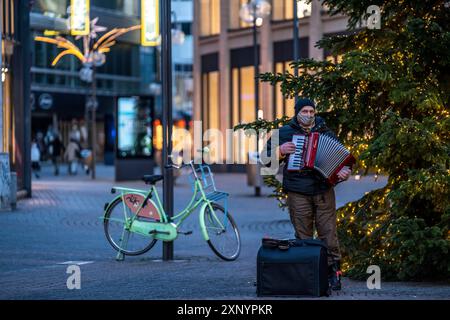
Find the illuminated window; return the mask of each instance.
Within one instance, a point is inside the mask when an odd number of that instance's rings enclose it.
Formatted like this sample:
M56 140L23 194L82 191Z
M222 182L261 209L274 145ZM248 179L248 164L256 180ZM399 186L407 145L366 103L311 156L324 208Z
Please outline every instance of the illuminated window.
M243 66L241 67L233 68L231 72L232 82L231 113L232 113L231 122L231 128L240 123L248 123L254 121L256 117L255 96L255 89L254 66ZM255 140L244 135L236 135L233 144L233 154L235 162L240 164L247 163L247 154L249 150L255 150ZM262 98L261 82L259 82L260 103Z
M203 128L206 132L207 129L220 129L219 112L219 72L217 71L207 73L203 73L202 78L202 92L203 96L202 98Z
M247 4L249 2L246 0L231 0L229 1L230 5L229 9L230 7L229 23L230 23L229 27L230 29L234 29L250 27L252 26L252 24L244 22L240 17L240 10L243 4Z
M288 20L293 19L293 0L272 0L272 6L273 20ZM303 18L311 15L311 3L307 3L306 0L297 1L297 14L298 18Z
M253 66L247 66L249 67L244 67L240 69L240 90L241 112L241 121L245 123L250 122L255 120L255 107L254 74L254 70Z
M200 0L200 15L201 19L200 26L200 35L205 36L219 34L220 32L220 0Z
M246 66L238 68L232 68L232 114L231 121L232 126L236 125L240 123L245 123L254 121L256 116L255 97L255 87L254 66ZM261 105L262 91L261 82L259 82L259 99Z

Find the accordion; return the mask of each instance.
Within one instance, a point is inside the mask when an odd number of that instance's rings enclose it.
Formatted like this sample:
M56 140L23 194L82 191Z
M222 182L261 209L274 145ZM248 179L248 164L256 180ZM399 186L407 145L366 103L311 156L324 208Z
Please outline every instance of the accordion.
M287 171L298 171L304 169L313 169L318 171L327 181L331 185L335 185L339 180L337 173L345 166L352 166L356 161L347 148L334 138L315 132L308 135L294 135L292 141L296 145L296 149L294 153L290 154L287 165Z

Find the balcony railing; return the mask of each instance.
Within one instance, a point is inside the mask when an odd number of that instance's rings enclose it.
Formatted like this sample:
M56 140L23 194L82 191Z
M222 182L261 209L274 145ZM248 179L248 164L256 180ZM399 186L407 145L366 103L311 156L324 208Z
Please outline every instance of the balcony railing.
M80 79L78 72L72 71L53 69L34 67L31 68L32 80L32 88L52 87L49 91L68 92L89 92L91 84L85 82ZM97 88L99 95L105 95L112 96L116 95L148 93L148 84L141 84L142 80L141 77L126 76L119 75L105 74L96 73Z

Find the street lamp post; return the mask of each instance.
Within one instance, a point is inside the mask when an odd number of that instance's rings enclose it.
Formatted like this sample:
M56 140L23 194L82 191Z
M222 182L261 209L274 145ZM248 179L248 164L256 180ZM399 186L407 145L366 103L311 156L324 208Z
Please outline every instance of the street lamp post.
M92 175L92 179L96 179L96 148L97 144L96 125L96 110L97 106L96 91L96 67L95 63L93 63L92 70L92 152Z
M257 27L262 25L264 18L270 15L271 6L270 3L265 0L249 0L247 4L243 4L240 10L240 17L244 22L252 24L253 33L254 61L254 73L255 77L254 88L255 98L254 96L255 106L255 119L260 118L259 91L259 55L257 43ZM261 188L260 186L255 186L255 195L260 197ZM259 133L257 133L258 137L257 136L256 151L259 155Z
M257 27L262 25L263 19L267 17L270 13L271 7L270 3L265 0L249 0L247 4L243 4L240 10L240 17L243 21L247 23L252 24L253 32L254 59L255 86L255 116L258 120L259 112L259 79L258 81L259 73L259 56L257 44Z

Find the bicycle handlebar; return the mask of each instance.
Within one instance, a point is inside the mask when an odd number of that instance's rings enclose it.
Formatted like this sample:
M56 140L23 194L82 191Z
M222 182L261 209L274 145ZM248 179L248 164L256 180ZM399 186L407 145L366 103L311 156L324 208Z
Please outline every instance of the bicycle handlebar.
M180 166L172 164L170 165L165 165L165 168L168 169L179 169L185 166L184 164Z
M176 165L172 163L172 164L167 165L163 166L167 169L180 169L187 166L190 166L190 162L189 164L182 163L184 164L178 165Z

